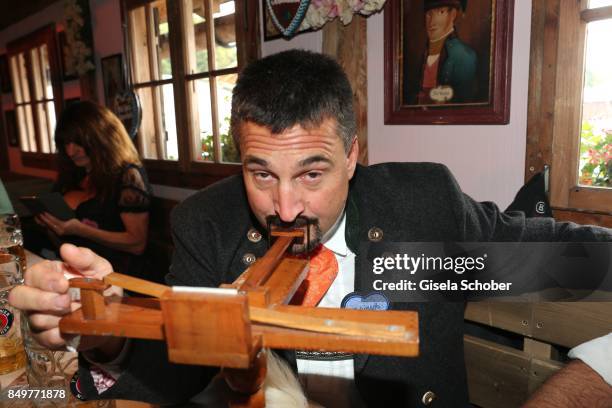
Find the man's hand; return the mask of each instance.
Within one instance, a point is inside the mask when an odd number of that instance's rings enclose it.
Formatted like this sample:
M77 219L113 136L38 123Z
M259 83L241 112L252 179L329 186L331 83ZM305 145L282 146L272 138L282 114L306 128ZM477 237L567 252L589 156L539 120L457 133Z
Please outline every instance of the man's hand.
M80 307L80 303L72 302L68 293L69 285L67 276L81 276L100 279L114 271L111 265L106 259L100 257L87 248L82 248L69 244L65 244L60 249L60 253L64 262L52 261L44 261L34 265L27 270L24 278L25 284L14 288L9 294L9 302L12 306L28 313L28 320L33 336L41 345L53 349L59 349L66 346L66 339L61 336L58 326L60 318L71 311ZM107 349L104 354L110 354L120 346L115 339L99 337L83 336L78 347L79 351L97 348ZM106 290L105 295L114 294L122 296L122 290L117 287L112 287Z
M546 381L531 397L523 406L523 408L555 408L559 407L570 408L579 408L583 407L598 408L605 408L612 407L612 387L598 374L586 364L580 360L574 360Z

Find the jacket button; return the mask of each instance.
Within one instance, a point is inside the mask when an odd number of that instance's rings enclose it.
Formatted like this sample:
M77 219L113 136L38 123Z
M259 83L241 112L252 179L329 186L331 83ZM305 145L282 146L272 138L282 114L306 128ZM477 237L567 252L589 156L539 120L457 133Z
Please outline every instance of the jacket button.
M256 243L262 240L262 234L257 230L253 228L252 228L248 231L247 236L248 240L251 242Z
M383 232L380 228L376 227L372 227L368 232L368 239L373 242L377 242L382 240L383 236Z
M243 263L248 266L252 264L256 261L256 258L254 254L250 253L247 253L243 255L242 260Z
M425 406L429 406L437 396L436 395L435 393L431 391L428 391L424 393L422 397L422 402Z

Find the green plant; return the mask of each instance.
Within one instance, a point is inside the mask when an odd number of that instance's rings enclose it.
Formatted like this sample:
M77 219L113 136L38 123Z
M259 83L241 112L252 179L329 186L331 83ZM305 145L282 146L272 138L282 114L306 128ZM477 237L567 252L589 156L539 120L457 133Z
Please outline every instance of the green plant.
M233 139L229 133L229 122L230 118L226 117L224 120L224 127L223 125L219 137L221 145L222 155L222 161L236 163L240 162L240 157L238 151L235 146ZM203 161L213 161L214 153L213 138L212 134L206 134L201 137L201 147L202 151L201 156Z
M580 171L579 184L583 185L603 187L612 187L612 180L610 177L612 174L612 130L598 130L589 121L583 121L581 132L580 161Z

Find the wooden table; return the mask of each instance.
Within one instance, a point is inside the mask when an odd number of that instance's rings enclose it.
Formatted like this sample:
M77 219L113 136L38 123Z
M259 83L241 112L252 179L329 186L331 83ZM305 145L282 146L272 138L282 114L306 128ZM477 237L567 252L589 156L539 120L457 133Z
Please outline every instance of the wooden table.
M115 401L80 401L73 397L68 386L66 392L70 395L70 399L65 402L56 400L52 402L41 402L30 400L19 400L9 401L0 399L0 406L8 408L43 407L74 407L83 408L87 407L106 408L150 408L154 405L139 402L119 400ZM9 387L23 387L27 386L27 379L25 367L11 373L0 375L0 395ZM60 362L68 365L65 371L71 378L78 368L78 363L76 358L77 353L64 352ZM26 249L26 257L28 268L44 259Z

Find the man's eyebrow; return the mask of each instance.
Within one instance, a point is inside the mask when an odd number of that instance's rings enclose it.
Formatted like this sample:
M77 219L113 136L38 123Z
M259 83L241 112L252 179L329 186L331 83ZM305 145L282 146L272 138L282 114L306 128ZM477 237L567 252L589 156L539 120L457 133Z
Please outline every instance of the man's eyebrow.
M269 164L268 163L267 161L261 158L250 155L247 155L244 160L243 163L245 165L255 164L258 165L265 167Z
M314 163L324 162L325 163L329 164L333 164L332 160L324 156L320 155L314 155L316 156L312 156L300 161L298 164L301 167L305 167Z

